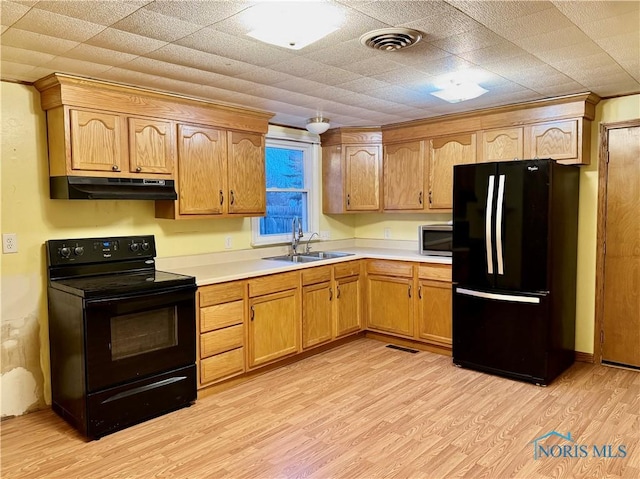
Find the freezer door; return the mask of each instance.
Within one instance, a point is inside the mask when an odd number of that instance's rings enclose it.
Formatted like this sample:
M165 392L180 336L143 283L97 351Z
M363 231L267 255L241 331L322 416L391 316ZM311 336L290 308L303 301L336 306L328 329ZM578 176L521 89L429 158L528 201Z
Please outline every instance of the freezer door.
M549 308L547 295L511 294L507 292L489 292L466 288L454 287L453 308L453 363L473 369L539 383L545 383L547 374L548 315Z
M496 288L515 291L549 291L547 275L549 265L548 258L549 204L550 160L527 160L525 161L503 162L498 165L496 177L496 227L495 236L496 274Z
M497 189L497 163L484 163L486 164L458 165L454 166L453 235L452 272L454 282L478 288L493 288L495 284L496 261L495 248L495 227L496 223L495 208Z

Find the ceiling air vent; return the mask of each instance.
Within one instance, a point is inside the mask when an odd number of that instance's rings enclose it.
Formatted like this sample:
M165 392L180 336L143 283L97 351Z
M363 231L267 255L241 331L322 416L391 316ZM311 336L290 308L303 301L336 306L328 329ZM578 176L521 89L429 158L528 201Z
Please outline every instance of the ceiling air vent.
M416 30L404 28L385 28L371 31L365 34L360 37L360 42L364 45L374 49L385 51L395 51L413 46L422 39L422 33Z

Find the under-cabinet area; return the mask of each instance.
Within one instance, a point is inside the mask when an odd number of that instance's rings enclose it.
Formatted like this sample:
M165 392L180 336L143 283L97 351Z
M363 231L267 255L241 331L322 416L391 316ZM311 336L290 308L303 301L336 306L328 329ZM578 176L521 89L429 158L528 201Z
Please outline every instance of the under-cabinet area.
M443 264L358 257L354 259L324 262L318 265L292 266L279 272L201 286L198 290L198 386L202 390L236 377L247 377L286 363L326 350L365 333L384 335L384 340L391 342L411 342L416 347L450 355L451 343L451 264Z

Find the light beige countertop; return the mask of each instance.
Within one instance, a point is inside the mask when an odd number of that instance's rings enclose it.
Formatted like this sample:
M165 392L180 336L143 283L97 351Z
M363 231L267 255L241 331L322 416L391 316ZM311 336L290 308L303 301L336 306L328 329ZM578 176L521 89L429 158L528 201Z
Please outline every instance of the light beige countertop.
M285 261L267 260L257 257L241 260L229 260L229 256L217 262L213 257L210 262L201 261L199 265L192 257L186 257L181 261L180 257L161 259L157 262L157 269L196 277L196 285L200 286L290 271L353 260L367 258L442 264L451 264L451 257L433 256L424 256L419 254L416 248L409 249L354 246L349 246L338 248L314 248L314 251L337 251L351 253L353 255L337 258L319 260L307 263L290 263ZM238 251L237 258L249 255ZM275 256L264 251L263 257ZM256 252L252 252L251 256L255 256Z

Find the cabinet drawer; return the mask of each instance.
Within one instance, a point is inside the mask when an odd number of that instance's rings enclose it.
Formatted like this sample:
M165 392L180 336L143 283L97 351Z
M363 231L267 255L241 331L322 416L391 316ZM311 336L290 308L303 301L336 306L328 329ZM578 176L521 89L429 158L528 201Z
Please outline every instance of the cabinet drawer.
M236 374L244 372L244 348L239 348L204 359L200 361L200 373L201 385Z
M413 277L413 265L410 263L398 261L372 260L367 263L367 272L370 274L374 274L394 276L405 277Z
M354 276L360 274L360 261L350 261L344 263L336 264L334 267L335 278L341 278L350 276Z
M420 265L418 268L418 274L420 279L430 279L439 281L443 281L452 282L452 266L445 264L432 265L424 266Z
M244 304L242 300L201 308L200 313L200 332L202 333L226 327L243 323L244 313Z
M307 285L314 284L331 280L331 266L321 266L319 267L315 267L302 270L302 281L303 285Z
M244 295L244 289L245 281L235 282L212 285L199 288L200 307L204 307L243 299Z
M244 342L243 339L243 325L238 325L209 332L201 335L200 340L200 354L201 358L205 358L217 354L237 348L242 347Z
M254 279L249 281L249 296L254 297L297 288L299 281L299 272L291 272L266 276Z

